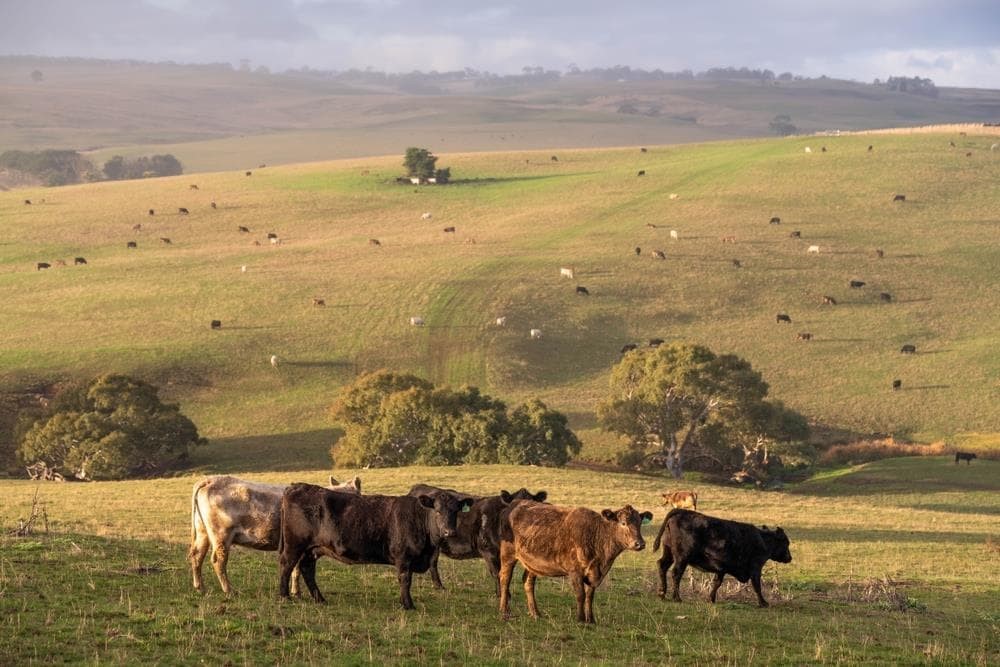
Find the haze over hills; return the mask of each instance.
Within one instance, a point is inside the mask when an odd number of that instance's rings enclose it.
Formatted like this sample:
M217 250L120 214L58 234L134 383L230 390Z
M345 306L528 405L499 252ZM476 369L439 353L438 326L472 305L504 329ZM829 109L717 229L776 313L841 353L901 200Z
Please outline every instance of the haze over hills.
M408 145L425 145L437 153L681 143L733 138L773 136L768 125L775 115L786 114L802 133L960 122L1000 121L1000 90L940 88L937 98L891 91L882 87L830 79L776 81L707 79L609 80L579 75L452 79L405 76L384 78L360 72L353 78L307 71L278 74L241 71L222 66L0 56L0 149L64 148L87 151L97 165L116 154L129 156L167 152L177 155L189 173L350 157L398 154ZM33 81L30 75L36 69L43 73L41 81Z

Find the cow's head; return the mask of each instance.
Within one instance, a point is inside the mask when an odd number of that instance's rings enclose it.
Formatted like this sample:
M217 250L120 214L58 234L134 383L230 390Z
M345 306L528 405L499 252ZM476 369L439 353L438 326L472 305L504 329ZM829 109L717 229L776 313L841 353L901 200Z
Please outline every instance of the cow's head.
M788 563L792 561L792 557L789 549L790 541L783 529L779 527L773 530L763 526L760 532L763 540L768 549L769 555L769 559L782 563Z
M360 477L355 477L351 481L340 483L331 475L329 478L329 490L360 495L361 493L361 482Z
M528 500L538 502L545 502L547 496L547 492L543 490L533 494L524 487L513 493L503 490L499 493L502 502L507 505L517 500Z
M617 540L625 548L640 551L645 548L645 543L641 533L641 525L652 520L652 513L647 511L639 512L630 505L626 506L616 511L605 509L601 513L604 519L615 524Z
M469 511L474 502L472 498L459 499L451 493L438 491L432 494L418 496L419 503L425 508L431 511L431 519L438 535L443 538L451 537L456 534L457 518L459 513Z

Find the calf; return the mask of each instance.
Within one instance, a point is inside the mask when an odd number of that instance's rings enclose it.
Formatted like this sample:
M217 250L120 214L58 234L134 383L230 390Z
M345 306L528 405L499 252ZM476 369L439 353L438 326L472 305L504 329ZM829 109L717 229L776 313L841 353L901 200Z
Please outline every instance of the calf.
M850 280L849 284L850 288L855 289L859 289L864 287L866 283L864 281L854 280Z
M194 589L204 590L201 568L207 554L211 551L212 564L224 592L229 595L233 590L226 571L231 545L235 545L263 551L274 551L278 548L281 497L288 486L248 481L229 476L210 476L199 481L193 487L191 511L192 527L192 540L188 556L191 565ZM357 476L351 482L339 483L331 476L329 480L331 490L355 494L360 494L360 480ZM297 575L292 585L297 588ZM276 366L276 357L272 357L272 364Z
M590 294L588 289L584 286L577 285L575 290L576 294L581 295L588 295Z
M789 550L789 539L780 527L774 530L749 524L715 518L685 509L673 509L667 515L654 542L653 551L658 550L663 536L664 552L659 561L659 597L665 597L667 572L672 564L673 600L680 602L679 588L682 576L688 565L716 574L709 597L713 604L716 600L717 592L727 574L744 583L751 581L760 607L769 606L761 592L761 571L768 559L787 564L793 560Z
M221 329L223 323L219 320L211 320L210 324L210 328L214 330L217 329Z
M684 508L697 510L697 501L698 495L696 491L691 490L687 491L679 491L662 493L663 501L663 505L668 505L673 508Z
M595 623L593 600L595 592L621 552L627 549L639 551L645 548L640 525L653 519L650 512L639 512L629 505L615 511L606 508L600 514L584 507L572 508L522 501L513 504L502 527L500 546L500 613L505 620L510 617L510 582L514 566L519 562L525 570L524 586L529 613L534 618L538 618L539 612L534 592L537 576L568 577L576 595L577 603L577 618L578 622Z
M901 347L900 352L903 354L915 354L916 350L915 345L911 344L906 344Z
M288 598L290 577L295 565L299 566L312 597L318 602L326 602L315 581L315 564L318 556L326 555L348 564L385 564L395 566L400 589L400 603L404 609L414 609L410 591L413 573L425 573L442 541L455 535L458 514L469 510L473 502L470 498L460 499L449 493L441 491L419 496L362 496L334 492L314 485L298 483L287 488L282 496L279 547L279 594Z
M967 465L971 465L971 460L978 458L975 453L961 452L955 452L955 461L956 465L962 460L966 461Z
M893 200L893 202L903 202L906 200L906 196L903 194L895 194Z
M784 313L778 313L776 316L776 323L781 323L783 322L788 323L792 323L790 316Z

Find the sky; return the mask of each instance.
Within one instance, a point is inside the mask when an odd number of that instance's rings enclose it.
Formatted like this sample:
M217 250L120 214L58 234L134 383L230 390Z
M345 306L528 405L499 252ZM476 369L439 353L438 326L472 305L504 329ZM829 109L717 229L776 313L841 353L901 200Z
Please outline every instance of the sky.
M339 70L370 67L389 72L471 69L513 74L528 66L565 71L571 63L583 69L619 65L671 71L725 66L748 67L869 82L894 75L929 77L938 85L1000 89L1000 0L636 0L430 1L395 0L0 0L0 54L67 56L195 63L248 61L277 71L300 68Z

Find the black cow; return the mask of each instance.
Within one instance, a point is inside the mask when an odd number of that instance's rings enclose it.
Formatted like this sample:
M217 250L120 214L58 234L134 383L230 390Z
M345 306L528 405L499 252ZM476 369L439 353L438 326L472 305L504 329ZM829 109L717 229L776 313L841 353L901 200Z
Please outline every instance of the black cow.
M167 244L171 244L171 242L170 238L166 237L160 237L159 239L162 243Z
M880 300L884 302L890 302L892 301L892 297L890 293L882 292L879 296Z
M427 572L437 550L444 540L456 534L458 516L472 507L473 501L468 498L460 499L445 491L417 497L408 496L354 495L334 492L311 484L295 483L285 490L281 505L281 530L279 540L279 593L284 599L289 596L290 575L297 564L313 598L316 602L326 602L315 581L316 559L323 554L348 564L383 564L395 566L400 588L400 603L405 610L415 608L410 593L413 573Z
M149 209L148 211L148 215L151 216L155 215L155 210L153 209Z
M641 255L642 250L641 247L636 246L634 250L636 255L638 256Z
M448 226L450 227L446 227L442 230L446 233L455 233L457 229L453 226Z
M36 271L50 268L52 264L45 262L40 262L36 263Z
M906 344L901 347L900 352L904 354L913 354L917 351L915 345L911 344Z
M245 226L239 225L237 230L241 233L249 233L250 229L249 228Z
M780 217L775 216L770 219L769 224L779 224L782 222L781 221Z
M801 238L801 231L795 230L797 231L793 231L789 234L790 238Z
M137 248L137 242L133 241L128 241L127 244L127 248Z
M626 353L637 349L638 348L637 344L631 343L623 345L621 349L621 355Z
M178 213L182 215L186 215L189 214L189 210L187 208L183 207L179 207L178 209Z
M902 381L899 379L895 379L892 383L892 389L895 391L901 389L902 385Z
M720 519L685 509L672 509L666 517L654 542L653 551L658 550L665 532L663 556L659 560L660 585L658 593L661 598L666 596L666 572L672 566L673 600L680 602L679 588L682 576L688 564L715 575L709 598L714 604L717 592L727 574L744 583L751 580L760 607L769 606L761 592L761 571L768 559L783 563L791 562L788 537L780 527L773 530L766 527L758 528L750 524Z
M877 258L881 259L884 258L884 250L878 247L875 251Z
M32 203L30 199L25 199L24 202L25 205L31 205Z
M472 503L469 511L458 514L455 535L443 539L430 564L431 579L435 587L443 589L437 565L441 553L453 559L462 560L482 557L495 584L495 592L499 596L499 575L500 560L499 551L501 528L500 520L501 514L512 502L519 500L543 502L547 499L547 492L543 490L533 494L524 487L513 493L503 490L497 496L477 497L449 489L441 489L420 483L409 490L409 496L431 495L436 492L450 493L460 500L471 499Z
M576 294L581 295L590 295L589 291L586 287L577 285L579 286L576 286Z
M849 284L850 288L857 289L864 287L866 283L864 281L854 280L850 280Z
M652 338L648 340L648 346L655 348L664 343L664 340L661 338Z
M788 323L792 323L790 316L784 313L778 313L776 316L776 323L781 323L783 322Z
M955 452L955 461L956 465L962 460L966 461L969 466L972 460L977 458L977 455L974 453L960 452Z
M87 260L83 257L75 257L74 260L74 264L77 265L85 265L87 264Z
M268 232L267 235L267 239L277 239L278 237L277 233L272 232Z
M215 329L221 329L223 323L219 320L211 320L210 324L210 328L214 330Z
M643 176L646 174L645 170L639 170L637 174L637 176Z
M906 200L906 196L903 194L895 194L893 200L893 202L903 202Z

